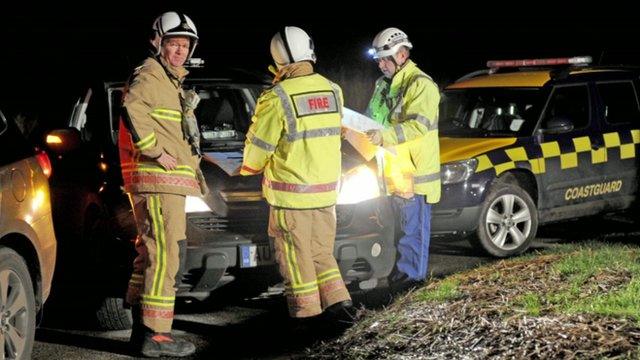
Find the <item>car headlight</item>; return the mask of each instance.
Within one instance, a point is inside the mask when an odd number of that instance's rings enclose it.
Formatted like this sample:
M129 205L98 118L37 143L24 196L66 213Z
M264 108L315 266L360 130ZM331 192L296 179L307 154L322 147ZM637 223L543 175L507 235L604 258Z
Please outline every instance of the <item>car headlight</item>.
M376 198L380 196L380 189L377 176L373 170L365 165L361 165L349 171L342 177L337 202L339 204L353 204Z
M443 185L449 184L453 184L465 181L472 175L474 174L477 164L477 159L468 159L465 160L449 163L442 165L441 170L441 180Z
M186 196L185 207L185 213L207 212L211 212L211 209L201 197L191 196Z

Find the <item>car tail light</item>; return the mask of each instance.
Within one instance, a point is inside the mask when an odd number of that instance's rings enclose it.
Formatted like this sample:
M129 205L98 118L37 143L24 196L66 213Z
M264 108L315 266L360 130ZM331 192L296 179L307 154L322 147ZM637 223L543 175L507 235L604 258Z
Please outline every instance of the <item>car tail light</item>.
M592 63L592 58L589 56L578 56L580 57L562 58L529 59L511 60L491 60L487 62L487 67L492 69L510 67L548 66L555 65L586 65Z
M38 163L42 169L44 174L49 178L51 176L52 172L52 166L49 158L46 152L42 151L36 154L36 158Z

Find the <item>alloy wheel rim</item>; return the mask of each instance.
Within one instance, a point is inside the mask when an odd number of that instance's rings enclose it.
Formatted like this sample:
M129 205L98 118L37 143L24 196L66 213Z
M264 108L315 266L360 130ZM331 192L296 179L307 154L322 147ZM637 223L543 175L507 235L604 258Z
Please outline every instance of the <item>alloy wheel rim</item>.
M532 223L531 211L524 200L516 195L512 194L505 194L495 199L491 204L488 211L485 222L485 230L494 245L500 249L505 251L514 250L524 243L530 234Z
M28 308L26 290L17 273L9 269L0 270L0 346L2 346L1 359L16 359L21 357L25 350L28 333Z

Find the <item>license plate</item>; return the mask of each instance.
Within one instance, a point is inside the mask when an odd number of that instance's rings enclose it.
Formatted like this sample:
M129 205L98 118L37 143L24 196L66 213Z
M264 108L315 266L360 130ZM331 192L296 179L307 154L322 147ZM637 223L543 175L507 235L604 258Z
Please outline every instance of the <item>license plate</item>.
M259 245L252 244L250 245L240 245L239 252L240 250L240 268L247 268L266 265L275 264L275 259L274 252L272 248L269 244Z

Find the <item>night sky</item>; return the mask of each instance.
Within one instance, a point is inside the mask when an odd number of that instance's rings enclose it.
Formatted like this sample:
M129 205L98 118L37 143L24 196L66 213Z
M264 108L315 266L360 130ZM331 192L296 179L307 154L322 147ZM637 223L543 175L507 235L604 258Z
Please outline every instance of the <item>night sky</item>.
M162 12L172 10L184 12L195 21L201 40L194 56L206 59L208 71L214 73L220 68L237 67L265 73L270 62L269 40L281 26L294 25L304 28L315 41L318 58L317 70L340 84L345 91L346 104L361 111L370 93L373 82L379 75L376 65L366 58L366 51L376 33L389 26L399 27L407 33L414 45L411 58L442 87L468 72L484 68L488 59L502 59L589 55L603 64L621 64L640 65L640 17L630 10L631 5L617 6L609 4L609 8L585 9L577 2L561 9L556 5L533 2L512 2L500 5L483 4L471 9L457 3L433 9L430 3L425 4L426 12L403 8L402 2L394 1L385 6L353 3L357 11L342 12L340 3L309 2L294 4L277 3L263 8L250 8L245 3L234 2L229 10L216 10L216 2L180 2L169 4L150 2L146 8L133 8L115 3L92 5L93 10L44 9L35 5L15 11L2 11L3 28L8 25L8 41L3 48L2 64L5 71L0 102L3 109L30 106L32 111L48 111L54 123L64 117L85 84L96 81L125 79L131 71L147 54L147 41L152 21Z

